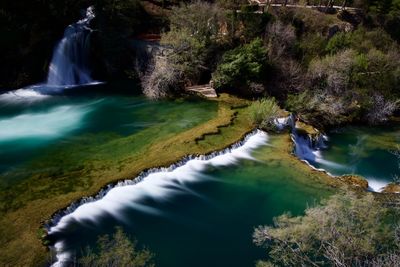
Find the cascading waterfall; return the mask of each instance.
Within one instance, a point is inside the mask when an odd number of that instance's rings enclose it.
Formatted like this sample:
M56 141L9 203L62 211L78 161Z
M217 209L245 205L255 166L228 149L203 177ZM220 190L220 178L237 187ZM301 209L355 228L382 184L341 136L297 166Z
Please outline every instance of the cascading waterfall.
M285 128L289 128L291 134L291 138L294 144L294 154L300 159L304 161L311 167L318 170L327 172L323 169L316 168L313 164L318 163L324 165L328 165L334 167L338 169L342 169L346 167L339 164L323 159L321 152L322 149L327 148L326 142L328 139L327 135L320 134L314 137L306 134L299 134L296 128L296 116L292 114L285 118L280 118L275 120L276 125L279 130L283 130ZM330 175L332 174L326 172Z
M348 162L348 164L343 165L323 158L321 151L327 147L326 142L328 139L327 135L319 134L316 136L312 136L303 133L299 133L296 127L296 118L293 114L285 118L280 118L275 120L275 124L280 131L286 128L290 128L291 138L294 144L294 154L301 160L308 164L312 168L319 171L322 171L333 177L336 176L327 171L329 170L333 171L337 176L338 172L342 174L347 173L351 174L356 173L356 163L359 159L359 155L363 153L363 148L362 143L364 138L359 138L356 144L351 147L352 162ZM369 190L379 192L390 182L384 181L380 181L372 177L365 177L369 184Z
M94 7L92 6L87 8L84 18L68 26L65 30L64 35L60 42L56 45L50 65L46 84L49 86L60 86L81 85L93 82L88 66L89 42L91 30L89 26L91 21L95 18Z
M157 199L161 201L180 191L188 191L185 183L198 181L206 179L200 172L204 170L209 166L225 166L234 164L241 159L254 159L251 154L253 150L267 143L268 137L266 133L261 131L255 131L247 136L244 140L222 151L200 156L190 156L175 164L167 168L155 168L144 172L134 179L130 180L122 181L114 185L110 185L101 191L94 197L85 198L71 205L67 208L54 215L53 218L47 226L49 236L62 232L71 223L75 221L95 221L104 214L110 214L122 222L125 218L121 214L120 210L125 207L129 207L150 213L155 213L160 212L140 203L143 198L150 197ZM56 267L68 265L71 260L71 254L64 246L63 240L57 240L53 247L56 253L57 261L51 266Z
M90 35L92 31L90 27L90 22L95 18L94 7L90 6L86 10L85 16L79 21L68 26L65 30L64 35L55 48L49 68L47 82L29 86L25 88L15 90L0 95L0 102L10 103L21 102L27 102L29 103L46 99L50 95L59 93L62 89L82 85L96 84L100 83L91 78L89 67L89 45Z

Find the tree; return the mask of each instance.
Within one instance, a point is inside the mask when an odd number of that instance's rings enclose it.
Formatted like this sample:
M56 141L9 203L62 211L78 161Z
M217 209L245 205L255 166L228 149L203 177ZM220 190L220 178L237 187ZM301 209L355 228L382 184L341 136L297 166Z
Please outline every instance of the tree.
M98 253L95 252L88 247L85 251L84 255L79 259L79 265L83 267L139 267L154 266L151 262L153 257L152 253L146 249L142 250L137 250L137 241L132 241L128 238L120 227L117 227L115 232L112 237L108 235L103 236L98 239Z
M183 83L187 85L196 84L199 80L203 72L209 71L210 60L213 49L223 40L223 35L220 31L220 25L224 22L224 17L221 9L214 4L198 1L190 4L183 4L178 7L173 8L170 17L170 31L162 35L161 44L171 48L171 52L167 57L171 67L179 73L179 77L183 79Z
M307 209L304 216L293 217L287 213L275 219L274 226L260 226L254 231L253 239L256 244L266 248L269 256L269 261L263 264L275 264L282 266L399 266L399 262L400 244L399 234L400 230L400 208L396 207L387 207L373 198L373 194L369 194L359 197L352 193L348 192L344 194L337 194L326 200L322 201L322 205Z
M236 48L225 53L220 64L218 65L217 69L213 74L213 80L216 88L225 89L238 89L243 88L247 89L252 82L257 83L262 83L268 66L267 55L267 50L263 45L261 38L257 38L250 43Z

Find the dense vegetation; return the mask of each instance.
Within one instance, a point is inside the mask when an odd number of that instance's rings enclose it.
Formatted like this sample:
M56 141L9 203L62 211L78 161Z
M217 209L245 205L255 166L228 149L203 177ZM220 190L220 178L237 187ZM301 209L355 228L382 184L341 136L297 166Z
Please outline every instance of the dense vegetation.
M397 1L393 1L383 6L381 2L367 1L347 1L346 5L360 6L366 13L351 13L345 10L333 15L303 8L293 9L270 9L268 13L254 13L255 8L243 6L239 13L231 10L240 7L241 3L223 1L215 3L195 2L174 7L169 17L171 31L162 35L161 43L171 50L165 58L155 60L148 74L144 79L144 92L151 97L164 97L181 91L184 86L208 82L211 78L216 89L249 97L273 96L286 108L299 114L302 119L322 128L359 121L377 124L385 122L399 110L400 82L400 52L395 33L385 26L398 9ZM333 4L340 4L333 1L329 1Z
M0 49L7 52L2 65L1 78L3 88L15 87L43 80L53 47L62 34L64 26L75 21L79 16L79 9L95 4L97 17L94 23L92 58L94 76L100 80L129 79L140 82L145 94L155 99L182 93L184 86L207 83L212 79L217 90L239 94L250 98L268 96L274 96L282 106L299 114L302 119L322 127L361 121L376 124L384 122L399 110L400 65L399 36L400 1L396 0L375 1L371 0L339 1L306 1L311 4L327 7L335 5L351 6L359 8L357 12L343 10L333 14L327 14L328 9L313 10L302 8L269 8L267 12L254 13L257 7L247 5L245 1L221 0L214 2L173 3L152 1L151 5L167 8L165 12L150 15L144 6L150 2L134 0L113 1L109 0L79 0L67 5L54 1L6 1L0 11L2 40ZM135 48L130 44L138 33L160 32L162 28L161 45L169 51L163 57L154 57L148 64L144 73L137 73L135 66ZM288 1L302 5L305 1Z
M0 48L3 54L0 70L0 90L20 87L44 80L54 46L61 37L66 26L78 20L81 12L90 5L95 6L97 16L93 23L91 60L94 78L107 81L129 79L142 86L143 93L152 98L161 98L183 93L184 86L212 82L218 92L227 92L255 99L247 111L253 123L268 129L279 110L278 105L298 114L302 119L320 127L329 127L353 122L382 123L400 111L400 0L308 1L294 1L300 4L306 3L326 6L345 5L360 8L356 13L344 10L293 8L270 8L264 12L255 12L259 7L248 6L247 1L235 0L197 1L183 1L95 0L60 1L52 0L3 0L0 9ZM308 209L305 216L295 217L284 215L278 218L274 228L260 227L255 234L256 243L266 245L272 264L291 265L356 265L363 261L372 266L394 266L398 261L399 248L398 209L381 206L369 196L359 198L352 195L338 195L325 202L323 206ZM152 255L147 251L136 251L119 229L112 239L105 237L100 240L98 252L88 251L81 261L84 266L113 265L108 261L138 262L135 266L146 266ZM138 73L135 66L136 52L131 42L141 33L161 33L161 46L167 49L165 55L151 58L145 73ZM3 211L22 209L33 197L48 201L60 187L54 186L53 191L43 190L35 196L20 194L28 188L34 192L36 187L28 183L3 193L5 198L15 200L2 203ZM231 106L222 106L221 116L225 119L209 125L203 136L228 123L234 112ZM164 11L158 14L150 14L144 6L150 2ZM211 147L236 140L239 130L228 139L218 140ZM173 160L194 151L190 148L174 155ZM68 177L62 176L64 180L52 180L53 183L64 183ZM7 244L9 236L3 235L2 243ZM15 222L14 218L6 217L7 222ZM197 128L192 134L197 138L199 132ZM246 130L251 127L246 119ZM198 152L208 152L208 147ZM20 228L29 229L21 223ZM92 191L99 190L93 185ZM260 266L271 264L262 262ZM239 123L232 127L241 127ZM110 181L104 178L104 184ZM61 201L68 203L71 199Z
M400 256L400 230L399 226L400 220L400 210L396 203L382 203L375 200L371 194L360 197L350 193L333 195L330 199L323 201L321 205L307 209L304 216L294 217L289 214L282 215L275 219L274 227L261 226L256 229L253 236L255 244L266 247L270 260L260 262L256 265L260 267L267 266L384 266L390 267L399 266Z

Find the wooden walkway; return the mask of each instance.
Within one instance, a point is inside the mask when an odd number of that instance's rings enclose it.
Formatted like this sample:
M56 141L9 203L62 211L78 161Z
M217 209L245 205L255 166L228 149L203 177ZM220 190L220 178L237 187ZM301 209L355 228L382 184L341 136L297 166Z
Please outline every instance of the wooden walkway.
M204 84L206 85L199 85L187 87L185 89L186 91L198 94L208 98L214 98L218 97L216 92L215 89L208 84Z

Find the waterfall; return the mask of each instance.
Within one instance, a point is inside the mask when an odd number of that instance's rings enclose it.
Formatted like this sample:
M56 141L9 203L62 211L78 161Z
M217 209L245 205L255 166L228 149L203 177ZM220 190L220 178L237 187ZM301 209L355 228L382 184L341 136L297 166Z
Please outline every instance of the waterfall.
M116 219L120 221L126 220L120 210L128 207L140 210L144 212L156 214L160 212L142 204L142 199L150 197L159 201L168 200L169 196L184 191L194 193L188 190L185 184L200 181L207 179L201 172L210 167L227 166L236 164L241 159L255 160L252 155L252 152L259 147L267 144L268 139L268 135L264 132L258 130L249 134L241 141L224 150L211 153L207 155L197 155L185 157L184 159L168 167L150 169L143 172L135 178L130 180L121 181L115 184L108 185L95 196L84 198L70 205L69 207L54 214L52 219L45 226L48 232L48 237L61 232L75 221L95 221L105 213L112 215ZM56 267L69 266L72 255L65 246L64 240L56 240L55 244L50 248L56 253L56 260L52 266Z
M93 82L88 67L88 58L90 34L92 31L89 26L90 23L95 16L94 7L92 6L87 8L85 16L77 22L70 25L65 29L64 36L57 45L53 53L53 56L50 65L46 84L49 86L66 86L87 84Z
M0 95L0 103L19 103L23 102L30 103L48 98L51 94L58 94L63 88L69 88L81 85L94 85L102 82L92 80L89 69L89 41L92 30L89 23L95 18L94 7L90 6L86 10L84 17L80 20L68 26L65 30L64 35L55 48L49 68L47 81L43 83L33 85L5 93Z
M322 157L321 150L327 148L326 142L329 138L325 135L321 134L312 135L304 133L299 133L298 129L296 126L296 121L297 119L295 115L291 114L290 116L283 118L279 118L275 119L275 124L278 130L281 131L287 128L289 129L291 134L291 138L294 144L294 149L293 153L301 160L307 163L311 167L320 171L324 171L330 175L332 175L325 170L314 166L317 165L328 166L337 169L344 169L345 166L327 160Z

